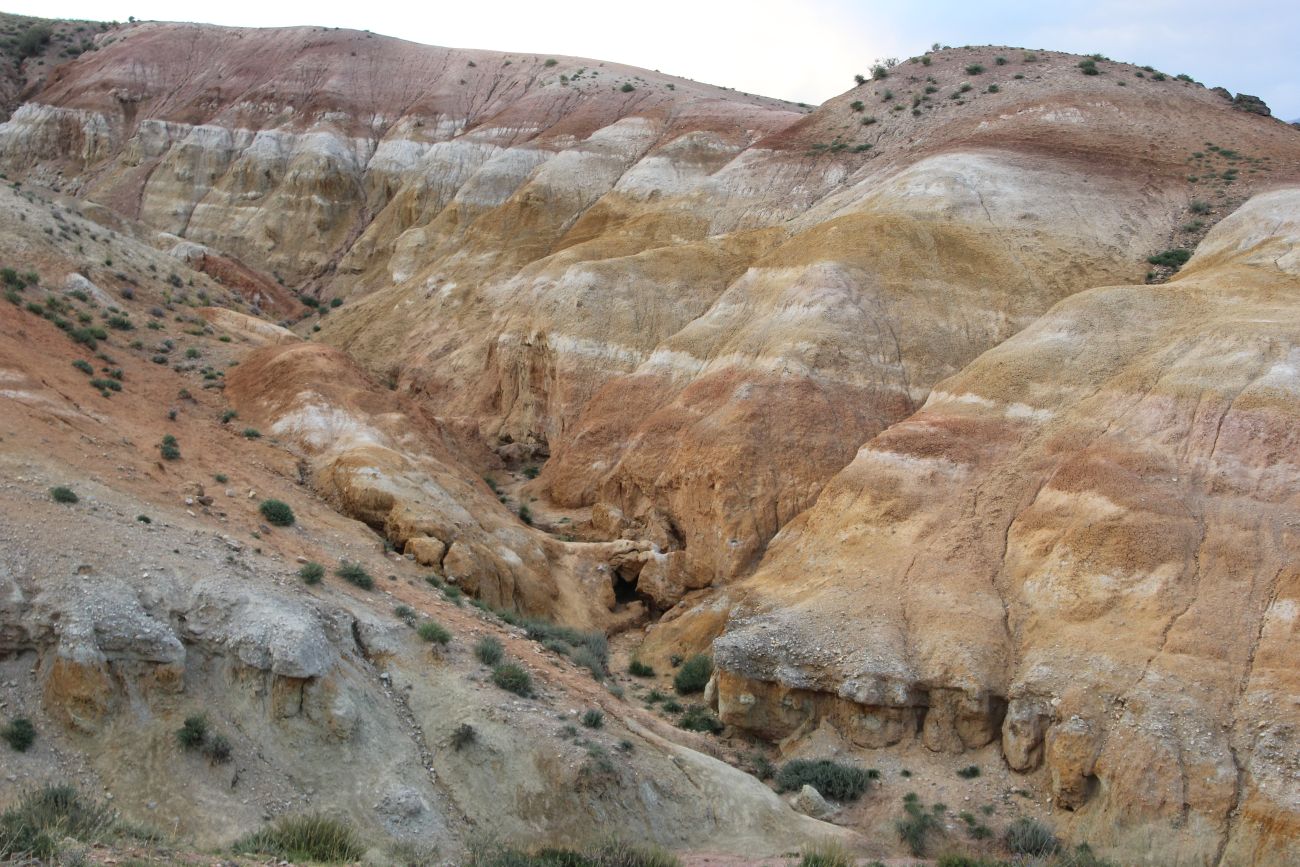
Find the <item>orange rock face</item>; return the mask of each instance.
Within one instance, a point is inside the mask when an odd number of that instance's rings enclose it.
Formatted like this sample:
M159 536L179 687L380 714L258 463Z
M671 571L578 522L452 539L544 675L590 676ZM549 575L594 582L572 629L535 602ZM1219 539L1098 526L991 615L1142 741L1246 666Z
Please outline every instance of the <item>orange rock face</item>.
M1300 194L1293 190L1259 196L1214 229L1179 278L1166 285L1105 288L1076 295L936 388L922 410L869 441L808 510L779 534L717 647L721 716L778 737L824 717L864 746L895 717L917 717L919 737L930 750L959 753L1000 739L1004 758L1017 772L1047 765L1053 797L1094 840L1137 853L1151 828L1175 819L1187 830L1159 842L1186 857L1280 864L1295 857L1294 760L1275 760L1296 731L1297 660L1284 660L1278 641L1294 640L1294 606L1300 401L1296 387L1300 302Z

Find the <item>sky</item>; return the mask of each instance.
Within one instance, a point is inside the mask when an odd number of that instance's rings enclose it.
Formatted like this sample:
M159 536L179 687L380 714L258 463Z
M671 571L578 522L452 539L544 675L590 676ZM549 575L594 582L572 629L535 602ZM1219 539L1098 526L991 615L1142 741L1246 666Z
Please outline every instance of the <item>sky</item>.
M552 55L571 55L629 64L746 91L815 105L852 87L854 73L865 72L876 58L919 55L936 42L952 46L989 44L1089 53L1155 67L1169 74L1185 73L1206 84L1259 96L1284 120L1300 119L1300 2L1281 0L1055 0L931 0L920 2L829 0L716 2L712 0L656 0L649 2L574 0L429 0L424 3L245 0L181 4L171 0L4 0L3 11L32 15L110 20L190 20L236 26L320 25L360 29L436 45Z

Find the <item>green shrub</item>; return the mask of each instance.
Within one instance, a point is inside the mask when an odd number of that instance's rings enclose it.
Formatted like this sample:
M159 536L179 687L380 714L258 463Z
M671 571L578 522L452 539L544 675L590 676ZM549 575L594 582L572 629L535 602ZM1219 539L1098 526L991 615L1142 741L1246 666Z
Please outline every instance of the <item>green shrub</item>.
M662 707L665 712L674 714L682 712L683 709L680 703L673 699L664 700Z
M1099 75L1101 71L1097 68L1095 59L1091 58L1080 61L1077 65L1081 70L1084 75L1094 76Z
M181 728L176 731L176 736L179 743L185 750L194 750L202 747L207 737L208 731L208 725L205 715L193 715L186 718Z
M325 568L321 564L314 562L307 562L298 571L298 575L303 581L309 585L319 584L323 579L325 572Z
M555 640L568 644L575 651L580 648L586 648L598 663L597 667L602 677L608 660L608 639L602 631L583 631L537 618L525 619L521 624L525 629L530 639L540 642Z
M414 627L418 616L416 611L412 608L404 604L398 604L394 610L394 614L407 625Z
M474 648L474 654L479 661L486 665L495 666L501 662L504 657L504 649L501 643L495 638L491 636L483 636L476 644Z
M913 855L919 857L923 856L929 836L934 832L943 830L937 814L926 810L913 793L904 798L905 817L895 822L895 828L901 840L906 844Z
M636 659L632 659L629 665L628 670L629 674L638 677L653 677L655 674L653 667Z
M335 571L336 576L364 590L371 590L374 585L373 579L365 569L359 564L350 562L343 559Z
M1191 257L1191 251L1179 248L1175 248L1150 256L1147 260L1150 264L1169 267L1178 268L1187 262Z
M1055 867L1119 867L1115 863L1096 855L1087 843L1080 843L1074 849L1061 855L1053 862Z
M204 752L213 763L222 764L230 761L233 752L231 742L223 735L217 734L210 737L204 747Z
M0 736L14 751L21 752L27 751L35 741L36 731L30 720L22 716L14 719L0 730Z
M1004 839L1005 844L1012 853L1039 857L1053 854L1060 849L1060 844L1050 828L1030 818L1023 817L1012 822L1005 832Z
M69 838L84 842L96 842L114 830L116 818L113 812L94 802L84 799L72 786L58 785L31 791L21 797L16 804L0 815L0 862L9 863L12 859L23 863L27 858L52 859L58 848L58 841Z
M970 75L976 75L981 74L986 70L983 66L977 63L973 63L965 66L965 72Z
M624 83L620 89L622 92L626 93L634 91L635 87L630 83Z
M233 409L227 409L221 414L220 420L222 424L226 424L238 416L238 412Z
M588 647L584 645L573 650L571 657L574 663L588 670L595 680L602 683L607 674L604 663L601 658Z
M595 709L589 709L583 713L581 720L582 725L591 729L598 729L602 727L604 722L604 717L602 711Z
M957 771L958 776L965 779L971 779L979 777L981 774L981 769L977 765L972 765L963 768Z
M523 667L515 663L503 662L494 667L492 677L493 682L499 687L523 697L531 697L533 693L531 677Z
M449 631L439 624L433 621L426 621L419 626L417 631L419 636L425 641L442 645L448 644L451 639L451 635Z
M1192 213L1201 215L1210 213L1211 208L1210 204L1204 201L1194 200L1189 207Z
M242 853L259 853L290 861L310 861L328 863L339 863L359 860L365 852L365 848L349 825L317 814L280 818L272 825L244 838L235 844L235 851Z
M72 366L78 370L89 376L93 374L94 370L92 366L87 361L80 359L72 361Z
M51 488L49 492L51 497L55 502L67 504L74 504L79 501L79 497L71 488L64 486L57 486Z
M261 432L254 428L245 428L242 433L245 438L252 439L261 438Z
M532 851L505 847L499 844L486 842L472 847L463 867L681 867L681 862L667 852L657 848L610 840L596 847L583 850L545 848ZM612 772L615 768L605 755L602 762ZM598 765L594 758L590 763L594 770Z
M837 843L832 841L820 843L804 847L798 867L855 867L857 860L849 854Z
M276 526L285 527L293 525L295 521L295 516L290 506L282 501L274 499L269 499L261 502L259 510L263 517L270 523Z
M678 721L678 726L684 730L716 734L722 731L724 727L720 720L706 707L699 705L692 705L683 714Z
M703 654L697 654L685 662L677 673L674 679L674 687L677 692L684 695L702 692L712 675L713 665L710 657Z
M866 791L872 780L878 778L878 772L840 763L829 759L808 760L800 759L786 763L775 777L779 792L796 791L806 784L812 785L825 797L840 801L854 801Z
M180 459L181 454L175 435L167 434L162 439L159 445L160 455L165 460L172 461Z

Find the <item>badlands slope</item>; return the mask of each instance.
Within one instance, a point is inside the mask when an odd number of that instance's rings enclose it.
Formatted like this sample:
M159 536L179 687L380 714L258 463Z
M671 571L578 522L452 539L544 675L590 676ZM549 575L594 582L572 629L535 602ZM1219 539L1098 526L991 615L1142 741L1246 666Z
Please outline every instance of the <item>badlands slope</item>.
M1287 863L1296 837L1294 603L1296 278L1293 254L1300 133L1195 83L1104 59L1086 76L1076 55L995 47L952 49L904 62L814 110L597 60L437 48L320 27L254 31L147 22L97 37L99 49L57 68L0 129L0 167L30 187L74 198L77 210L159 254L216 298L201 319L241 340L222 399L273 438L302 495L359 541L370 533L494 605L614 631L658 619L640 652L655 663L717 643L716 705L735 735L780 739L788 755L832 747L873 763L920 748L932 767L985 762L1010 789L1036 792L1060 829L1132 860L1153 850L1174 863ZM61 234L68 246L48 268L120 288L109 251ZM1146 257L1199 244L1196 257L1175 276ZM844 817L888 838L893 817ZM783 816L757 849L798 830ZM517 479L507 495L482 477ZM14 359L29 336L15 323Z
M723 720L779 738L829 718L850 742L876 748L919 736L930 750L962 754L994 743L1013 770L1038 775L1083 837L1130 854L1153 848L1171 863L1288 863L1298 857L1296 628L1300 431L1300 258L1300 190L1261 194L1216 227L1178 278L1164 285L1097 288L1064 300L1028 328L937 386L919 412L872 439L826 487L816 505L781 531L716 645Z

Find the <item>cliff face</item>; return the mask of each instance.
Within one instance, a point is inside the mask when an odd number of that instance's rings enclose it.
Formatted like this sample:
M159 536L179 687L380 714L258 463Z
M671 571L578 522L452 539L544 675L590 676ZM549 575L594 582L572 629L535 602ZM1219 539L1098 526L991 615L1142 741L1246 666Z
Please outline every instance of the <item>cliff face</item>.
M876 747L918 737L932 750L960 753L993 742L1016 772L1046 766L1054 799L1089 837L1136 853L1152 845L1193 862L1282 863L1295 858L1296 711L1295 609L1300 539L1295 534L1300 408L1295 376L1300 342L1300 194L1293 190L1259 196L1216 227L1178 278L1165 285L1100 288L1075 295L934 389L922 410L868 442L809 510L780 532L717 647L722 718L778 738L824 716L860 745Z

